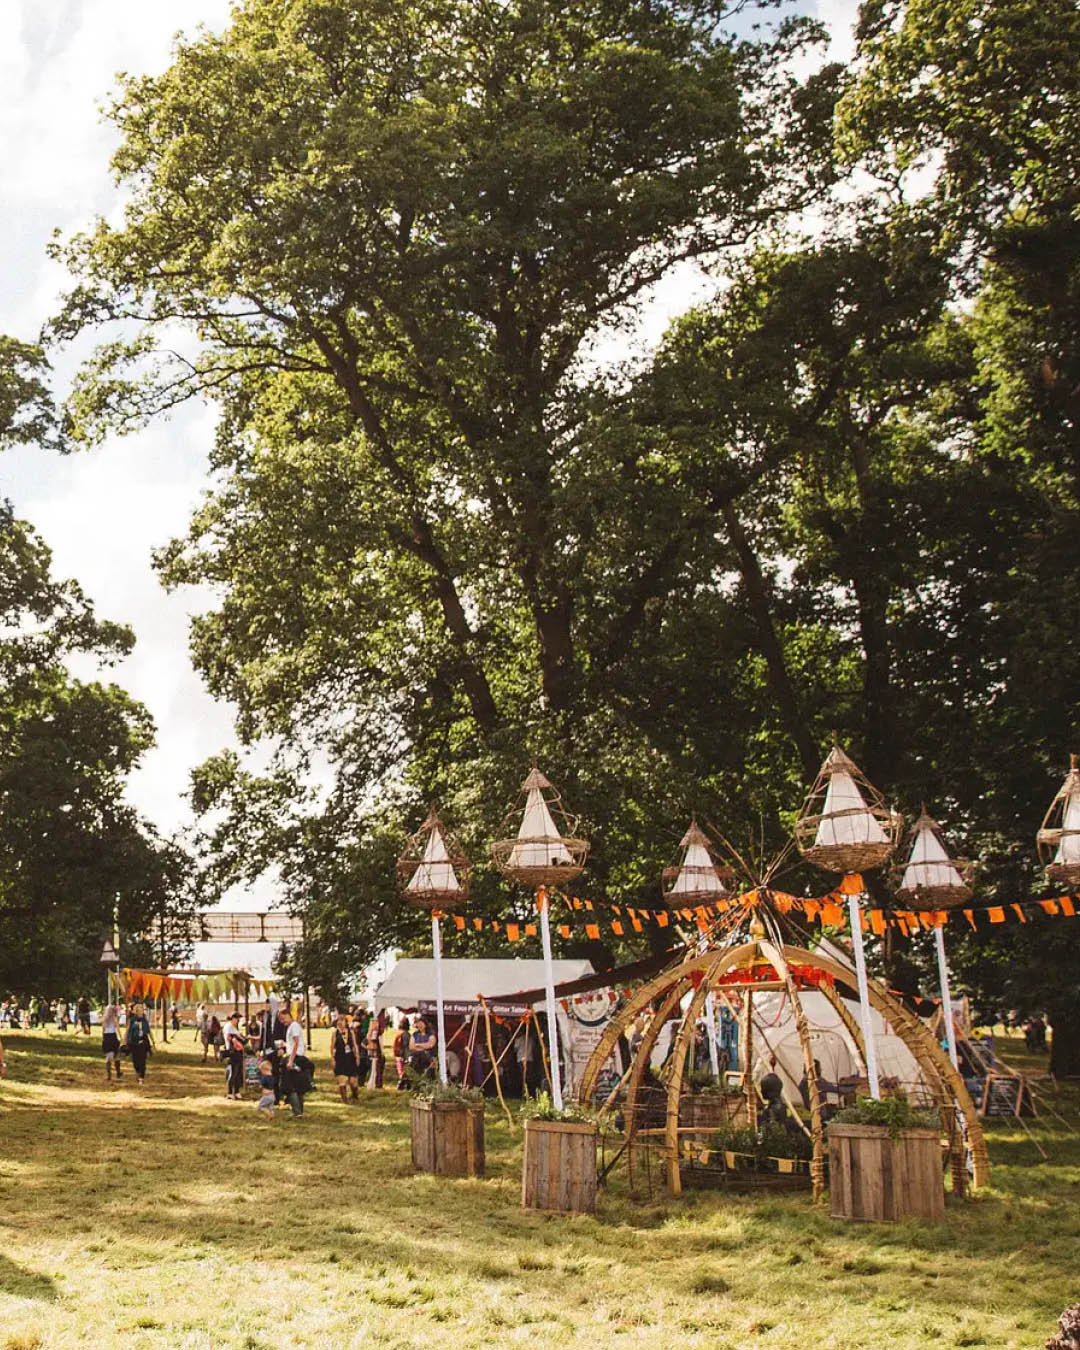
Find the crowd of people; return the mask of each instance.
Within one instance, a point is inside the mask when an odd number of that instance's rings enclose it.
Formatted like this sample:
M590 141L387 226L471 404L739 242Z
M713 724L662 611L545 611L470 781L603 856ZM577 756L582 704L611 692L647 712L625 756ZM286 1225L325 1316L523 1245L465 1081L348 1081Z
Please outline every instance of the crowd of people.
M17 997L9 997L0 1004L0 1029L15 1030L43 1028L53 1025L62 1032L70 1030L89 1036L91 1032L92 1010L90 1000L83 994L76 999L63 999L30 998L23 1002Z

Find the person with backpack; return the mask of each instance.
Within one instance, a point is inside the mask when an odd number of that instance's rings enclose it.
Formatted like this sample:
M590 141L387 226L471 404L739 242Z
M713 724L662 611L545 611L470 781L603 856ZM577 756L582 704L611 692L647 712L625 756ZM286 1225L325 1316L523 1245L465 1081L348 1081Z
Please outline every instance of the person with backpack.
M148 1056L153 1049L153 1037L150 1023L142 1003L138 1003L133 1006L127 1022L125 1042L130 1057L137 1084L141 1086L144 1084Z
M410 1038L410 1025L407 1017L402 1017L392 1045L392 1050L398 1075L397 1090L402 1091L407 1090L408 1084L406 1077L406 1062L409 1054Z

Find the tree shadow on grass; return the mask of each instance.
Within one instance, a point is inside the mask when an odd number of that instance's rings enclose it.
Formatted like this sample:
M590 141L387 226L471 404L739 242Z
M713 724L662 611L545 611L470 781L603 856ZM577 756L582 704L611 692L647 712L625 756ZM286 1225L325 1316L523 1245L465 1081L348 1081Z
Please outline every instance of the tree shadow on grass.
M0 1254L0 1294L18 1298L29 1299L47 1303L55 1303L59 1298L59 1292L53 1280L47 1276L21 1267Z

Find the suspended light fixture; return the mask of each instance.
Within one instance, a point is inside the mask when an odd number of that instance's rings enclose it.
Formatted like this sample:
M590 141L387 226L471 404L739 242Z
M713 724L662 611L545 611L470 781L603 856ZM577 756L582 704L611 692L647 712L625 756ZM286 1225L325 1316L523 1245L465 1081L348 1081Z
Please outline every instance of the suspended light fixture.
M926 812L924 807L912 830L911 845L907 861L895 869L900 875L897 897L910 910L940 910L960 906L971 899L973 892L967 878L970 871L970 864L950 857L938 825Z
M1051 880L1072 888L1080 886L1080 772L1077 755L1071 755L1069 770L1045 817L1037 836L1039 855Z
M838 746L834 746L827 757L796 822L795 839L800 852L807 860L828 871L842 874L863 872L880 866L887 861L896 846L901 826L901 817L886 806L880 793L872 786L852 760Z

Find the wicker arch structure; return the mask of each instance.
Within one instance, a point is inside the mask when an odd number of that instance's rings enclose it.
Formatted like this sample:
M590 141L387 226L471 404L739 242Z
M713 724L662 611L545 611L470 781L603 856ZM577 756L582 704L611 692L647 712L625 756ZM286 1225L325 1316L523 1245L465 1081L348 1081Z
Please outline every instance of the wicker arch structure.
M753 993L783 989L790 999L808 1084L813 1150L811 1177L815 1197L824 1190L825 1139L811 1036L793 967L815 969L855 993L854 972L821 953L775 943L761 936L720 951L713 950L681 962L643 985L609 1023L585 1068L578 1094L583 1104L592 1098L599 1072L634 1019L658 1000L663 1000L640 1047L627 1084L628 1144L632 1145L637 1115L637 1099L650 1053L660 1029L688 991L694 991L676 1036L667 1086L664 1143L669 1189L680 1195L679 1109L687 1052L697 1017L711 989L742 1002L745 1032L750 1033ZM960 1129L950 1128L958 1111L963 1118L973 1162L973 1182L976 1188L987 1183L990 1165L984 1135L974 1104L961 1077L927 1026L873 979L869 983L870 1006L889 1021L923 1073L947 1130L955 1188L962 1189L965 1178L965 1143ZM855 1046L858 1058L865 1065L866 1051L859 1028L835 990L822 983L820 990L840 1017ZM750 1121L756 1120L757 1098L747 1034L742 1079ZM776 981L730 980L731 974L763 962L775 970ZM633 1148L628 1149L632 1167Z

